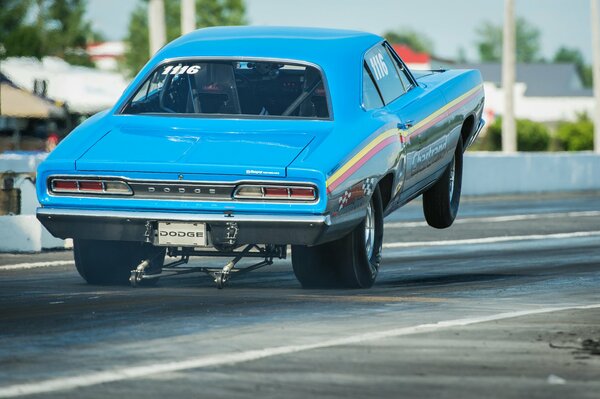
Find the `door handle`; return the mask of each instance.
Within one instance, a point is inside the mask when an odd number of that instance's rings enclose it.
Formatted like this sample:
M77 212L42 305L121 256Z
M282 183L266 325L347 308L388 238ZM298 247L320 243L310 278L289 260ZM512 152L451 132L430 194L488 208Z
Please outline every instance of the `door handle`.
M408 120L404 122L400 122L397 124L397 128L401 130L407 130L411 128L413 126L414 122L413 120Z

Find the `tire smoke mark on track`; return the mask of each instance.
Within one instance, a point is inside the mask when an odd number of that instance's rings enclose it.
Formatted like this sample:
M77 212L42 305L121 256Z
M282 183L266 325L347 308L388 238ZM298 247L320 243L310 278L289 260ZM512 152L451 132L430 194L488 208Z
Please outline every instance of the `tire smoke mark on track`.
M22 263L10 265L6 265L0 266L0 271L15 270L24 270L36 268L52 267L61 266L65 266L74 265L74 261L71 260L67 261L54 261L42 262Z

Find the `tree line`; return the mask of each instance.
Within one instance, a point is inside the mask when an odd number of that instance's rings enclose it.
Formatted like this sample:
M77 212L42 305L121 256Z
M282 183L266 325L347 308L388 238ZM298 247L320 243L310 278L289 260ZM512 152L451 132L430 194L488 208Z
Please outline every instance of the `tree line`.
M72 64L91 66L91 61L85 50L87 44L104 40L101 34L93 29L90 21L85 18L88 0L0 0L0 58L23 56L41 58L45 56L57 56ZM126 39L128 47L123 66L127 74L134 74L145 64L149 57L149 38L147 22L147 10L148 0L140 0L131 16ZM198 28L225 25L242 25L246 23L244 0L196 0L196 24ZM180 35L180 1L168 0L164 2L168 41L172 40Z
M592 66L585 63L583 55L579 49L565 46L559 47L552 58L548 60L541 55L541 33L539 29L522 17L516 20L516 60L520 63L543 63L547 62L564 63L571 63L575 65L584 87L592 87ZM480 62L501 62L502 55L503 27L489 22L483 22L476 30L476 41L474 42ZM393 43L404 44L419 52L434 54L433 41L428 36L416 31L408 30L390 31L383 33L387 40ZM461 63L467 62L465 48L460 48L455 60Z
M50 55L60 57L73 64L86 65L92 65L85 51L86 44L101 39L100 35L92 29L91 23L84 18L85 11L87 5L86 0L0 0L0 56L4 57L21 56L27 56L39 58Z
M126 41L129 47L124 60L126 72L133 74L142 68L149 58L149 33L147 25L147 6L148 0L142 0L131 15ZM196 0L196 24L198 28L215 26L234 25L243 25L247 23L245 15L245 5L243 0ZM165 5L165 13L167 41L171 41L181 35L180 16L180 1L166 0Z
M89 0L0 0L0 57L29 56L40 58L48 55L61 57L71 64L92 65L85 51L86 44L103 40L102 35L93 29L91 23L84 17ZM516 26L517 61L525 63L540 62L562 62L575 64L584 86L592 87L592 67L586 64L581 52L578 48L560 47L549 61L541 57L541 31L523 18L518 18ZM147 21L147 10L148 0L140 0L130 18L126 40L128 48L122 65L127 74L135 74L149 59L149 45ZM223 25L242 25L247 23L244 0L196 0L196 24L198 28ZM500 62L502 54L502 26L485 21L476 30L475 46L481 62ZM416 51L434 54L433 40L423 33L412 30L387 31L384 35L391 43L406 44ZM164 1L168 41L180 36L180 2L175 0ZM467 62L463 47L456 56L457 62Z

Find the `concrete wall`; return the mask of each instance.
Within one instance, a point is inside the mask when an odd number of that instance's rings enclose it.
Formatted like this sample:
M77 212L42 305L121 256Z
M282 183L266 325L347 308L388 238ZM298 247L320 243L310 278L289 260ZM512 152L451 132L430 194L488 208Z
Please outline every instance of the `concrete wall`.
M35 214L39 204L37 200L34 183L27 177L20 176L15 182L15 186L21 190L21 214L17 215L8 215L0 216L0 252L38 252L43 249L72 248L72 241L59 239L52 236L37 220Z
M35 186L31 179L31 175L48 154L42 153L5 153L0 155L0 174L10 171L16 175L14 185L21 190L21 215L6 215L0 216L0 252L38 252L43 249L68 248L72 246L71 240L63 240L55 238L37 221L35 214L39 204L36 197Z
M600 190L600 155L589 152L571 153L519 153L508 155L500 153L480 152L468 152L464 159L463 186L463 195L525 194L532 193L571 191L591 191Z
M29 153L25 152L6 152L1 154L0 155L0 174L7 172L22 173L31 173L36 171L38 165L47 157L48 153L34 152Z

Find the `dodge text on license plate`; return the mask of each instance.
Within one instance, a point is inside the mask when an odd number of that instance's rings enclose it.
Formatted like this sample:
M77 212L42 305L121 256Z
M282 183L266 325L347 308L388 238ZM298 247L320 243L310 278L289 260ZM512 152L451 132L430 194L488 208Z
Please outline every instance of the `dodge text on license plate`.
M199 247L207 245L206 234L206 225L203 223L191 223L169 222L158 222L158 245L165 246Z

